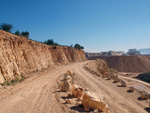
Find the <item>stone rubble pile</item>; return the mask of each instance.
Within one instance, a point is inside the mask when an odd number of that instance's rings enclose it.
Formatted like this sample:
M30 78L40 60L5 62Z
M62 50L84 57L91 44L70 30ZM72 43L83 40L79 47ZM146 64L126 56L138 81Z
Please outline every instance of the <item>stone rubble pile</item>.
M106 101L105 97L97 93L91 92L87 90L88 89L82 87L71 82L73 81L72 77L71 77L74 73L70 71L67 71L65 75L64 79L61 84L60 91L70 92L68 93L68 97L72 97L73 97L78 99L78 103L77 101L76 105L82 104L84 108L84 111L88 111L93 110L94 113L102 112L105 113L110 113L107 102ZM69 99L65 99L66 103L68 104L72 104L72 99L70 98ZM85 90L83 89L87 89L86 90Z
M106 80L113 80L115 84L116 83L120 83L121 85L119 86L124 87L129 87L129 90L127 91L132 92L139 90L137 89L133 86L128 86L128 82L125 80L119 78L117 74L117 71L116 71L112 69L108 73L104 73L104 74L96 72L93 70L89 68L89 64L87 63L84 68L86 68L84 69L90 72L90 73L95 75L99 77L106 78L108 79ZM146 100L150 99L150 94L141 90L140 90L139 94L140 92L140 97L138 98L145 100ZM103 61L98 59L94 62L101 62ZM99 68L101 68L100 65ZM86 110L88 109L86 108L85 108ZM150 105L150 102L149 103Z

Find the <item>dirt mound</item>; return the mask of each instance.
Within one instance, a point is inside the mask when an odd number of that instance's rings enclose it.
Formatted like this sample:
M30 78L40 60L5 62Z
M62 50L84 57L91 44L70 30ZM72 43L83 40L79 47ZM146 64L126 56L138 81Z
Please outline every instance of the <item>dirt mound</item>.
M101 75L106 76L107 75L109 70L107 65L106 61L105 61L101 59L98 59L92 62L87 63L85 66L85 68L89 71L94 74L94 73L98 76L103 76Z
M142 73L146 72L150 72L150 56L100 56L102 57L98 56L100 57L92 57L89 59L93 60L98 58L106 60L107 63L109 68L112 68L120 72L144 72Z

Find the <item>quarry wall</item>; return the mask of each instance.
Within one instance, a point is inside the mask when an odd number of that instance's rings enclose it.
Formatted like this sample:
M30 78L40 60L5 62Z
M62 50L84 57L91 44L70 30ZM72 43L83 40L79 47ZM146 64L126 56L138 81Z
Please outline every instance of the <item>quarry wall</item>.
M8 81L9 81L18 77L21 77L21 75L26 75L26 74L37 70L41 70L42 68L46 68L51 66L53 65L66 64L70 62L87 60L86 59L85 54L83 50L79 50L75 48L64 46L50 46L40 43L27 39L23 37L14 35L10 33L0 30L0 83L2 83L7 80Z

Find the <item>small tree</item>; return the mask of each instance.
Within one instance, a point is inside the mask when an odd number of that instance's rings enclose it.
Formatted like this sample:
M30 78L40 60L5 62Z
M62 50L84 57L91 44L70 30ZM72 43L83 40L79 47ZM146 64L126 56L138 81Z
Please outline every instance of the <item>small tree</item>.
M22 36L27 37L25 38L29 39L29 32L25 31L26 32L22 32L21 35Z
M44 44L51 45L59 45L59 44L54 42L53 39L48 39L48 40L44 42Z
M75 44L74 48L76 48L80 50L80 49L84 49L84 47L78 44Z
M4 23L0 25L0 29L1 29L7 32L11 32L13 28L13 25L11 24Z
M48 45L54 45L54 43L53 39L48 39L48 40L44 42Z
M19 31L17 30L15 33L15 35L20 36L21 35Z

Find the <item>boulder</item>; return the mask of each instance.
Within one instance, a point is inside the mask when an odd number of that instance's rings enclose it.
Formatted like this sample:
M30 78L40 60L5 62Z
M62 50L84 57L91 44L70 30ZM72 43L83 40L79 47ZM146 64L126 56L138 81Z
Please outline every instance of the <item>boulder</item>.
M66 103L69 104L73 103L72 102L71 99L66 99Z
M99 109L95 109L94 108L93 113L99 113L98 110Z
M67 96L68 98L72 98L72 93L70 92L68 92Z
M135 88L132 86L130 86L129 89L130 92L134 92Z
M77 105L81 105L83 103L81 101L77 101L76 104Z
M65 92L73 90L72 89L72 84L68 81L63 81L61 85L61 91L65 91Z
M101 77L102 77L102 74L98 73L98 76Z
M123 87L127 87L127 82L124 80L119 81L121 82L121 84Z
M84 109L90 108L88 109L94 109L92 110L97 109L99 111L106 113L108 113L109 112L108 107L108 105L105 100L104 97L96 93L91 92L87 91L88 92L85 92L83 96L82 103L84 107Z
M111 80L111 77L108 73L106 76L108 80Z
M140 96L141 99L146 100L150 99L150 94L146 93L141 93Z
M78 101L82 101L82 97L78 97L77 101L78 99Z
M72 94L74 97L78 98L82 97L83 93L83 88L81 86L77 85L73 85Z
M69 81L67 82L72 83L72 81L73 81L71 76L70 75L66 75L66 78L65 76L64 81Z
M120 81L120 80L118 76L119 75L113 75L113 79L115 83L121 82Z
M66 73L68 75L73 75L73 72L68 70Z

